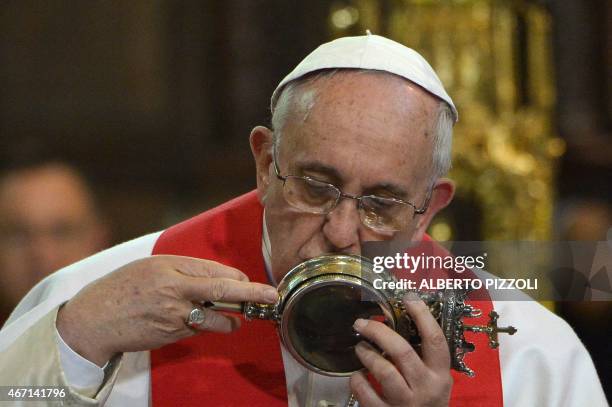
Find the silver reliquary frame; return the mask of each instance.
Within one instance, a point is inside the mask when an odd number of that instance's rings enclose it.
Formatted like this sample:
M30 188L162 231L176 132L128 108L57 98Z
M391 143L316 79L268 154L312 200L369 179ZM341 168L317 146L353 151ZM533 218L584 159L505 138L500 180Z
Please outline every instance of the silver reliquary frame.
M242 304L212 303L204 304L210 308L228 311L240 311L248 319L272 320L276 323L283 344L297 361L312 371L329 376L348 376L363 368L354 351L354 346L363 339L351 326L357 318L376 319L384 322L405 338L416 350L420 352L420 338L415 325L404 309L402 299L407 290L374 289L374 280L395 281L395 277L386 271L375 273L371 261L363 257L351 255L325 255L308 260L291 269L278 285L279 301L273 305L246 302ZM481 311L465 303L467 290L445 290L433 292L413 291L424 301L444 332L450 350L451 368L471 376L476 374L464 362L464 355L475 350L475 346L465 339L464 331L485 333L489 338L489 346L495 349L498 345L497 334L501 332L513 334L517 331L512 327L502 328L497 326L498 315L493 311L489 314L490 322L484 326L465 325L464 318L480 317Z

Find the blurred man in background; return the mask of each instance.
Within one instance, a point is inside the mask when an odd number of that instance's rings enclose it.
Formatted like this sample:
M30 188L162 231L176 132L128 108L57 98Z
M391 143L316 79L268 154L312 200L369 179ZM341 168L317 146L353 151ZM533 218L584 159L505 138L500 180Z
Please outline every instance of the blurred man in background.
M48 158L40 158L15 164L0 174L0 325L4 322L11 311L24 295L37 283L52 272L105 248L108 243L108 231L99 216L91 189L78 170L66 163Z

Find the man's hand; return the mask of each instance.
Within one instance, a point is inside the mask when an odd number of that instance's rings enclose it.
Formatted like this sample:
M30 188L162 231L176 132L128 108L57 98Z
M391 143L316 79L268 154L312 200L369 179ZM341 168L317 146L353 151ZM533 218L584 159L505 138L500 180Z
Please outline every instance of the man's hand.
M362 407L379 406L448 406L452 384L452 378L450 374L450 356L448 346L442 331L424 303L415 295L411 295L403 300L406 310L417 326L422 342L422 359L405 339L383 323L377 321L358 319L355 324L355 329L361 334L378 345L389 359L384 357L366 342L360 342L356 347L356 353L363 364L380 384L382 389L382 396L375 391L362 371L353 374L350 381L350 388Z
M87 359L102 367L115 353L150 350L196 334L201 330L221 332L230 332L240 327L240 318L205 309L205 321L197 329L188 327L185 321L195 304L203 301L252 302L275 303L279 295L273 287L248 281L248 277L240 271L213 261L177 256L151 256L128 264L85 287L59 311L56 325L61 336L70 347Z

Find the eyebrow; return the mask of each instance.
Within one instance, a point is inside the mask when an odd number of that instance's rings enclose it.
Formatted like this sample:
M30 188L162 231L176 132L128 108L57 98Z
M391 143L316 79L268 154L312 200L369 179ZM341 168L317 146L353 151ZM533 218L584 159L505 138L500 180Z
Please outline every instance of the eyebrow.
M400 199L405 200L405 198L409 196L409 192L400 186L396 184L390 183L380 183L365 189L367 191L385 190L390 193L395 197Z
M296 163L296 169L301 172L305 171L309 171L318 172L331 177L337 182L342 182L343 178L339 172L334 168L315 160L313 161L309 161L298 163Z
M300 172L309 171L317 172L327 176L328 176L334 180L330 183L340 183L339 187L341 187L344 179L338 170L319 161L314 160L298 163L296 163L296 170ZM378 191L383 190L389 192L395 197L401 199L406 199L409 195L409 191L397 184L389 182L383 182L364 188L364 195L368 195L368 191Z

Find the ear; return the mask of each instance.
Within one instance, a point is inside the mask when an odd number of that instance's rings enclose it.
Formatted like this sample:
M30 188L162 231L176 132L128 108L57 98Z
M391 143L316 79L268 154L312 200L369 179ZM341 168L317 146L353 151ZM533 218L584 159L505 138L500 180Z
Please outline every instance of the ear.
M450 203L454 195L455 189L454 183L450 179L440 178L434 185L428 208L424 214L418 216L416 228L412 238L413 241L421 241L431 221L436 214Z
M250 132L250 145L256 167L257 188L260 201L263 203L268 187L270 180L270 166L272 162L273 131L263 126L257 126Z

